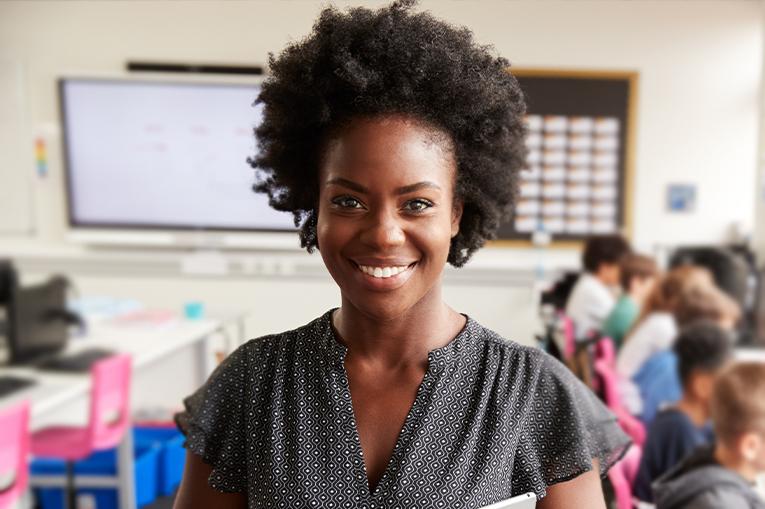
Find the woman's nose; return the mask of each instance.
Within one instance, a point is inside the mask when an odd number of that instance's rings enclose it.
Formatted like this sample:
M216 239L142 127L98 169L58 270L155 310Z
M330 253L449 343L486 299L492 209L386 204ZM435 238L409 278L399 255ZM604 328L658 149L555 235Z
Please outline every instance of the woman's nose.
M377 214L370 215L369 222L365 227L361 235L361 240L366 244L378 248L389 248L399 246L403 244L405 239L405 235L402 226L396 218L394 213L382 211Z

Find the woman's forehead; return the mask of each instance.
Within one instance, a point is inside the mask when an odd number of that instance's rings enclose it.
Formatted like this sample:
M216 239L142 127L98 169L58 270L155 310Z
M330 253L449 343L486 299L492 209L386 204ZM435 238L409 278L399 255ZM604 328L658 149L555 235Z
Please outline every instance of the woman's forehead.
M328 142L322 158L322 177L324 181L337 176L345 177L354 176L362 178L383 174L388 178L418 181L423 180L452 180L455 174L456 164L452 142L447 134L430 125L410 117L398 116L387 116L357 119L349 123Z

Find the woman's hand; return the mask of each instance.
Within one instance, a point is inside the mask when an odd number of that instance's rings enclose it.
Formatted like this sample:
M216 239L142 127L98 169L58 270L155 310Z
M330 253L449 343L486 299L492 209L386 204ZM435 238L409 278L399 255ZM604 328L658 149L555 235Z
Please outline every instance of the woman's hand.
M175 509L205 509L209 508L224 509L245 509L247 505L245 495L241 493L224 493L211 488L208 483L208 479L212 471L212 467L204 462L198 455L187 451L186 462L182 481L178 490L173 507Z

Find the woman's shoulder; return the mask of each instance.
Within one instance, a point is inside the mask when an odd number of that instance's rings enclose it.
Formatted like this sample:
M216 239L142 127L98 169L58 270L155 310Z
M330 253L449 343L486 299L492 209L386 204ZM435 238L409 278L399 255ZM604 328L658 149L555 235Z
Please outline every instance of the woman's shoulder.
M558 378L567 378L571 373L562 363L541 349L535 346L525 345L507 338L471 319L468 324L472 329L471 333L473 346L477 348L479 354L470 358L480 364L484 370L493 368L498 371L508 372L525 381L524 385L537 383L541 380L549 377Z
M322 341L326 342L331 336L330 311L299 327L281 332L268 334L248 340L240 346L231 354L249 358L256 356L262 361L264 356L267 357L301 349L314 350L322 346Z

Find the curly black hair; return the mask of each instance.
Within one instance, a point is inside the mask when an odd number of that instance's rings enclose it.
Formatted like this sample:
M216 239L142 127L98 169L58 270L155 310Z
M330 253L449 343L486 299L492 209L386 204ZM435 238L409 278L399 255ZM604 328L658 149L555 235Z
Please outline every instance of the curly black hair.
M377 10L354 8L342 13L332 6L323 10L308 37L290 45L277 57L269 55L270 75L265 79L257 102L264 105L264 120L255 130L259 153L248 161L258 175L254 191L268 194L270 205L277 210L292 212L300 233L301 245L310 251L317 246L318 173L324 148L335 132L354 118L393 114L411 116L448 134L453 142L457 169L455 193L464 203L459 232L452 240L447 262L460 268L485 241L494 237L501 221L509 219L517 194L517 175L525 160L524 127L525 102L518 81L509 73L509 61L492 55L491 47L476 44L467 28L456 28L424 12L413 12L414 0L402 0Z

